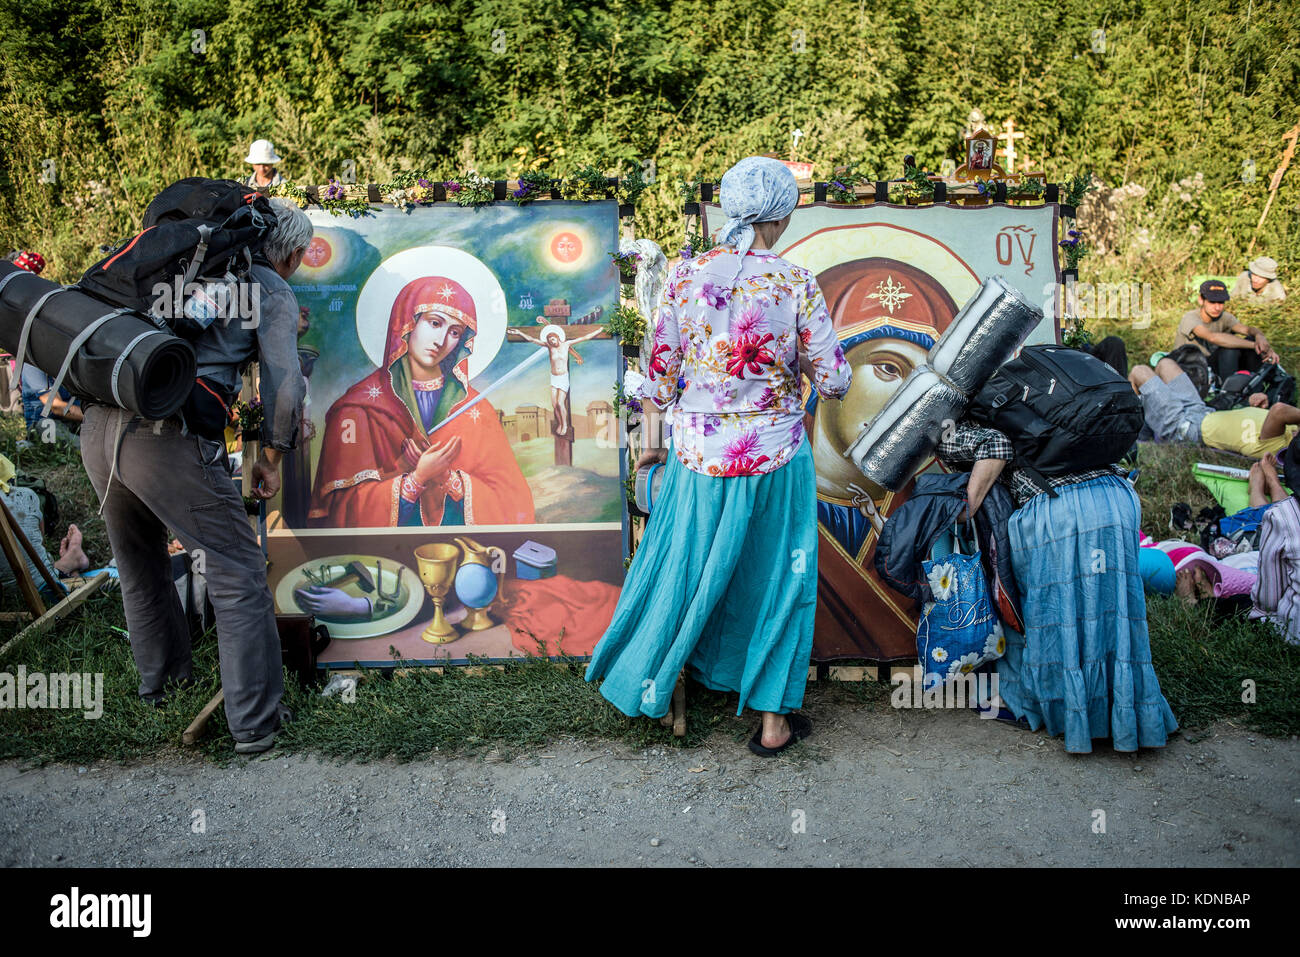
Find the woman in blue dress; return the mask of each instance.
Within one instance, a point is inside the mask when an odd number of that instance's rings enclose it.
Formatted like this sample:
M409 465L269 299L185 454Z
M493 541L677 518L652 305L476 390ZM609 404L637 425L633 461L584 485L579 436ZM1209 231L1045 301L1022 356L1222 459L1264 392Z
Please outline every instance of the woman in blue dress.
M727 218L714 250L680 263L669 275L653 319L654 339L642 395L661 409L673 405L672 452L650 452L639 462L668 461L664 481L609 628L594 652L586 680L603 679L600 692L625 714L659 717L667 712L678 673L684 668L708 688L739 693L738 715L748 706L762 716L749 748L768 757L811 733L810 719L793 713L802 703L813 637L817 579L816 485L811 450L804 434L801 372L823 398L838 398L847 391L853 374L840 348L821 292L812 274L771 252L799 199L793 174L776 160L753 156L738 163L721 180L721 203Z
M1162 692L1152 663L1139 554L1140 505L1136 494L1117 468L1103 468L1046 477L1047 488L1027 470L1013 467L1014 447L1005 433L964 420L941 441L936 454L947 464L969 467L968 510L973 515L996 480L1007 484L1018 505L1008 524L1012 568L1021 594L1025 634L1006 629L1006 654L997 661L998 694L1014 718L1054 736L1063 734L1066 752L1090 753L1094 739L1110 738L1116 752L1163 746L1178 724Z

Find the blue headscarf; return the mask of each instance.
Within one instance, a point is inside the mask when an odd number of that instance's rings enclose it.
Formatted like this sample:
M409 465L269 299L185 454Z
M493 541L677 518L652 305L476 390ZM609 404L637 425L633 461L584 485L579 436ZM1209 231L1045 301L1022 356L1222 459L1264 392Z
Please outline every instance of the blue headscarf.
M734 245L738 254L742 257L753 245L755 234L752 223L780 220L793 211L798 204L799 194L794 176L784 164L772 158L755 156L746 158L737 163L721 179L721 209L728 217L718 234L718 244Z

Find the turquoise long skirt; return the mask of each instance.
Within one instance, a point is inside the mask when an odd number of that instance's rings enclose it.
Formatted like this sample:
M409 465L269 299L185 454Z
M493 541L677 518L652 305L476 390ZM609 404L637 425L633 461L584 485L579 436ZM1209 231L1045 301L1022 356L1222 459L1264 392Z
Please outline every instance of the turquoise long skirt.
M1007 653L997 662L998 694L1015 716L1026 718L1032 730L1043 728L1052 736L1063 734L1068 752L1089 753L1094 738L1110 737L1116 752L1163 746L1177 725L1152 665L1138 541L1140 507L1133 489L1118 477L1107 476L1058 488L1058 498L1038 494L1012 516L1009 525L1012 563L1022 598L1026 635L1007 629Z
M784 714L802 705L813 638L816 603L817 549L814 466L807 441L788 464L759 476L713 477L687 469L670 450L666 474L607 632L596 647L585 679L604 679L599 691L619 710L630 716L662 717L669 709L677 675L684 668L709 689L739 692L738 715L746 708Z

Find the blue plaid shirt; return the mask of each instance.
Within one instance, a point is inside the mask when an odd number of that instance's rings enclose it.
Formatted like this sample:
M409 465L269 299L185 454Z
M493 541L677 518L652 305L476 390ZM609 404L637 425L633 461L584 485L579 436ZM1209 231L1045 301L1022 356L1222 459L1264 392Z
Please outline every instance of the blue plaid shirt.
M983 459L998 459L1009 462L1015 458L1014 447L1006 435L995 429L979 426L967 420L962 420L953 432L941 441L935 453L944 463L954 465L967 465ZM1043 491L1023 469L1005 468L998 479L1009 488L1018 505L1023 505L1036 495ZM1124 476L1125 472L1116 466L1044 477L1053 489L1109 475Z

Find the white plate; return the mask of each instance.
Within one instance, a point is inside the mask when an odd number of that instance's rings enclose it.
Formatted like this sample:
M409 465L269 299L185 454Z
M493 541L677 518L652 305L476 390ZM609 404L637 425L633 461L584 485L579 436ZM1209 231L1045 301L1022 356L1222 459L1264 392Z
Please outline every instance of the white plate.
M385 616L369 620L338 621L317 615L316 620L328 628L331 638L350 639L370 638L389 634L407 626L419 614L424 602L425 592L416 572L395 560L369 555L335 555L327 557L312 559L297 566L280 579L275 591L276 609L283 613L307 613L297 602L294 591L311 585L305 573L309 568L314 574L321 565L328 566L331 577L343 575L347 566L354 561L359 561L373 572L377 562L382 562L382 590L391 595L395 587L399 589L396 609ZM355 582L342 588L349 595L375 598L361 591Z

